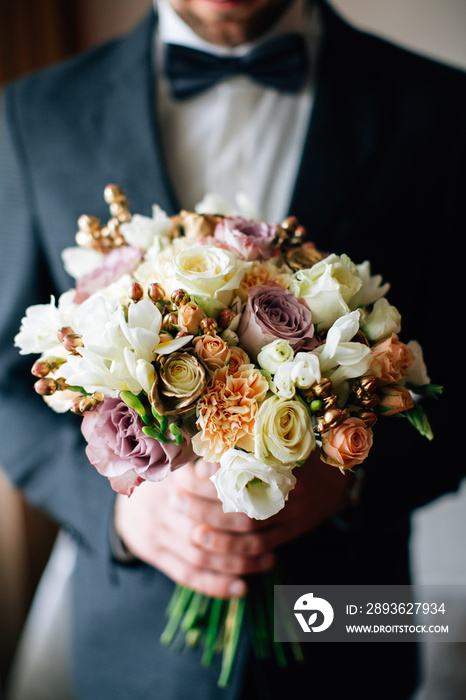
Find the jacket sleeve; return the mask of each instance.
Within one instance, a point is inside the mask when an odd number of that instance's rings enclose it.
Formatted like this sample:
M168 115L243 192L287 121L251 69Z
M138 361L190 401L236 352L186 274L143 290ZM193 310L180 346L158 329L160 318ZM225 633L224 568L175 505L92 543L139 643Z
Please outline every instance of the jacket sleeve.
M115 495L108 484L87 461L78 417L71 414L55 414L33 390L34 378L29 370L37 357L32 355L21 356L13 341L27 306L49 302L52 289L46 256L41 248L34 208L34 198L30 180L27 154L23 148L15 99L15 84L4 91L0 149L0 230L1 244L0 267L0 462L14 486L21 490L32 504L45 511L84 545L92 550L108 549L108 527Z

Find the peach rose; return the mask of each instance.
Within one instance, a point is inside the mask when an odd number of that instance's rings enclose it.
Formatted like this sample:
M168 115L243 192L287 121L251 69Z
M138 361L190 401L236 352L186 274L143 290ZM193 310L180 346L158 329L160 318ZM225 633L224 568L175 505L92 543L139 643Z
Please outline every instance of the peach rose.
M254 452L254 427L259 403L266 395L268 388L268 382L257 369L250 365L243 365L236 374L228 374L228 367L218 369L213 376L212 381L199 400L197 406L197 426L200 432L192 437L192 446L195 452L207 461L218 462L223 454L229 449L236 446L249 452Z
M401 378L407 374L408 368L412 363L414 359L413 353L408 346L401 342L396 334L392 334L391 337L384 340L376 344L372 349L372 361L368 371L371 375L376 377L378 385L381 386L398 382Z
M414 404L412 396L407 388L399 385L395 386L385 386L380 391L380 401L378 409L384 416L388 416L411 409Z
M198 332L200 321L207 316L204 311L194 302L189 302L178 309L178 324L181 329L182 330L190 334L195 334Z
M209 370L214 371L219 368L224 366L229 362L230 354L230 349L224 340L216 335L211 335L207 334L194 339L193 344L196 355L202 360Z
M228 370L230 374L234 374L238 371L241 366L246 365L250 365L251 361L248 355L243 349L238 346L231 346L230 349L230 356L228 362Z
M367 427L362 419L355 417L350 417L345 420L338 426L323 433L322 436L322 448L321 459L328 464L338 467L342 471L349 469L363 462L367 457L373 443L373 433L371 429Z

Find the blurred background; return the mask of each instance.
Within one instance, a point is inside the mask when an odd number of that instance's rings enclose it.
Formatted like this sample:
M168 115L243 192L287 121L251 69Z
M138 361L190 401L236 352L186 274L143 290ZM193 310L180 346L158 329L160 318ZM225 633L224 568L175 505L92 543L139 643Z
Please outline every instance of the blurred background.
M151 0L17 0L0 0L0 86L30 71L54 63L129 30L150 8ZM57 533L55 524L42 514L27 506L20 495L11 488L0 467L0 681L6 677L41 574L47 561ZM373 32L403 46L466 70L466 0L331 0L331 4L348 20L359 27ZM457 583L464 585L466 581L466 551L461 541L466 524L466 488L457 494L448 495L416 513L413 518L412 557L415 580L426 583ZM466 697L466 671L466 645L458 645L447 652L445 643L442 650L424 647L427 672L426 688L419 693L419 699L452 700Z

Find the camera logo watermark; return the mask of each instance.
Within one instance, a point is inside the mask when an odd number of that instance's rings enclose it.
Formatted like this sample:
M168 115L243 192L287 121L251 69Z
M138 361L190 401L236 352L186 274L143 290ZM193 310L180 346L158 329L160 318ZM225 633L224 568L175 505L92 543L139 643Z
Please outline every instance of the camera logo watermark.
M328 601L319 597L315 597L311 592L300 596L294 606L294 614L304 632L321 632L329 628L333 621L334 617L334 610ZM323 617L323 621L319 625L315 625L319 617L318 612L322 613ZM307 621L302 612L311 613Z

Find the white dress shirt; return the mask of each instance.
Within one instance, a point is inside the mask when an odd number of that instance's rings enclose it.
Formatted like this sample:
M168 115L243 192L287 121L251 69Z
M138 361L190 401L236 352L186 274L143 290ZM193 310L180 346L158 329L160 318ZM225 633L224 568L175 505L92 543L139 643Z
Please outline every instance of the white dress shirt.
M216 193L234 208L239 193L245 195L255 215L271 222L279 222L287 215L295 183L313 104L313 74L321 33L321 25L318 9L304 0L296 0L280 20L260 41L288 32L298 32L305 34L310 54L311 67L306 86L296 95L285 94L262 86L244 76L230 78L201 94L187 100L177 101L171 97L163 73L163 43L175 43L222 55L237 55L247 52L259 41L231 49L211 44L201 39L174 11L167 0L157 0L158 21L156 35L158 117L167 168L181 207L190 210L208 193Z

